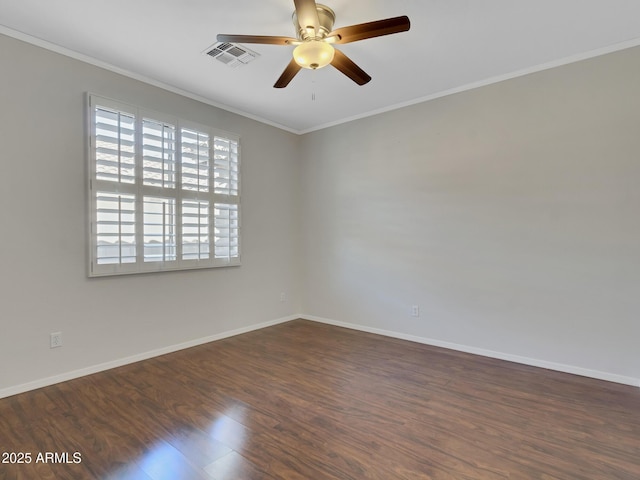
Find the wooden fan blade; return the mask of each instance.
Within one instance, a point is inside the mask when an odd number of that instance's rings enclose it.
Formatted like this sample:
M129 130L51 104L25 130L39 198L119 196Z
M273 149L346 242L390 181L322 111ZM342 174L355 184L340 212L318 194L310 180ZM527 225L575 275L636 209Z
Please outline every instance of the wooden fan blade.
M371 77L343 53L335 48L335 53L331 65L353 80L353 81L362 86L370 81Z
M290 37L272 36L246 35L218 34L217 37L217 42L240 43L253 43L258 44L281 45L290 45L290 42L295 42L298 40Z
M279 78L274 85L274 88L282 88L286 87L295 76L299 72L302 67L297 64L293 58Z
M399 16L382 20L344 27L335 30L328 35L331 36L336 36L335 44L344 44L370 38L408 31L410 28L410 19L406 16Z
M296 13L300 27L304 29L308 27L313 28L315 32L319 32L319 19L315 0L294 0Z

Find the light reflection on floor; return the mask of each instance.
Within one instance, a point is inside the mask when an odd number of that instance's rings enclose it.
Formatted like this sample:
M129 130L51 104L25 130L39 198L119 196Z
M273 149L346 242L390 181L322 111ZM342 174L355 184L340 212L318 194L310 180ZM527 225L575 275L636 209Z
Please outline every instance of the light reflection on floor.
M241 455L234 451L208 465L204 470L213 480L223 480L230 477L235 473L242 470L244 460Z
M218 416L209 429L208 433L213 438L227 444L234 449L239 450L244 445L245 437L246 427L226 414ZM237 418L239 412L236 408L233 414Z
M193 436L193 441L197 443L193 448L202 448L201 438L208 437L213 442L231 447L218 458L210 457L211 463L203 465L193 465L178 448L189 448L189 440L177 448L168 441L160 440L153 445L140 457L108 474L103 480L126 480L143 478L157 480L189 480L195 478L210 478L214 480L223 480L232 476L238 471L242 471L246 460L236 450L242 449L246 434L246 427L229 416L225 414L217 416L205 433L201 431ZM244 409L240 407L231 407L226 413L240 420L244 417ZM221 447L217 447L218 455Z

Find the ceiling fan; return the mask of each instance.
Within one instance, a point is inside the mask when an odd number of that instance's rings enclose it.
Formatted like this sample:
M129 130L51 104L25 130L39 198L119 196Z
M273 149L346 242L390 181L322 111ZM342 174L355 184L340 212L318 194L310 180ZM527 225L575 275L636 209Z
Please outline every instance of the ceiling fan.
M294 0L295 8L292 19L297 30L297 38L276 36L217 34L217 42L266 44L271 45L297 46L293 51L293 58L274 85L275 88L285 88L301 68L318 69L330 64L359 85L365 85L372 78L343 53L333 46L410 30L410 20L406 15L334 29L335 13L328 7L311 0Z

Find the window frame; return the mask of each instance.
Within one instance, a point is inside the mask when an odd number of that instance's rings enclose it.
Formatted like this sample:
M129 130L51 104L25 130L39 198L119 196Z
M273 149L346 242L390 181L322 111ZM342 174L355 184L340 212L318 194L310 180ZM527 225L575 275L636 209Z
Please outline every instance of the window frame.
M239 136L216 128L90 93L87 93L88 131L88 179L87 186L89 211L88 242L88 276L93 277L234 266L241 265L241 148ZM98 107L134 117L134 183L126 183L98 178L98 168L96 142L96 111ZM135 261L131 263L122 263L122 240L119 241L120 259L119 263L98 263L98 214L98 193L113 195L134 195ZM144 184L143 127L145 120L174 126L174 159L173 187ZM165 198L175 201L173 216L175 224L175 260L148 261L145 257L145 214L151 215L150 210L145 210L145 201L151 198ZM208 192L182 188L182 134L183 128L208 135ZM183 258L183 201L195 201L208 202L208 258L191 259ZM235 166L237 177L234 192L216 193L214 172L215 168L214 146L216 138L227 140L236 147L236 162L231 162L230 171ZM216 236L216 218L214 214L216 205L231 206L237 212L235 220L229 220L228 230L236 233L231 237L235 242L226 248L228 255L224 257L217 256L216 246L221 249L216 240L223 237ZM162 248L164 252L167 247L163 222ZM122 228L123 223L120 214L118 228ZM237 250L237 256L231 253Z

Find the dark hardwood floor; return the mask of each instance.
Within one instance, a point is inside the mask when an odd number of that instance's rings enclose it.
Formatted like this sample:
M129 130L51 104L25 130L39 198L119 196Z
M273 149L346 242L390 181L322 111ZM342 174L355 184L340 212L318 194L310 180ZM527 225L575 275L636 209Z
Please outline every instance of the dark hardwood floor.
M0 400L0 452L31 453L31 464L0 464L0 479L214 479L218 480L287 479L295 480L350 479L546 479L589 480L640 479L640 389L574 376L300 320L295 321ZM68 463L36 462L38 454L58 454L54 461Z

